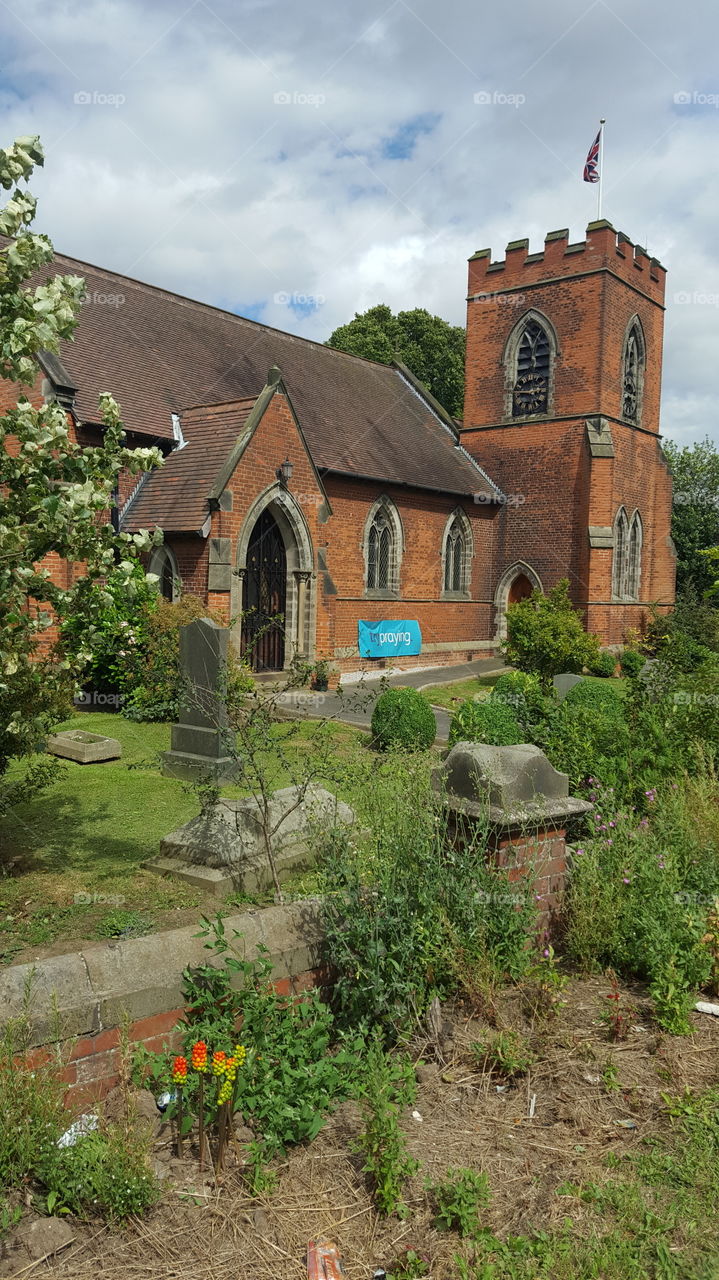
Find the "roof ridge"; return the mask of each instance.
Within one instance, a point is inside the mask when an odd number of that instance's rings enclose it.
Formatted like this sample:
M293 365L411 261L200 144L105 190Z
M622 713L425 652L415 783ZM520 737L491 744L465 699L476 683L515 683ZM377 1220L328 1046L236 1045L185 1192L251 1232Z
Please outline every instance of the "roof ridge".
M235 321L272 332L326 350L332 351L338 354L374 367L386 369L392 373L396 372L392 365L348 352L323 342L290 332L238 314L225 308L190 297L140 279L62 253L54 249L53 261L60 258L65 261L120 280L125 280L141 290L147 290L164 296L182 305L189 305L206 309L226 316Z

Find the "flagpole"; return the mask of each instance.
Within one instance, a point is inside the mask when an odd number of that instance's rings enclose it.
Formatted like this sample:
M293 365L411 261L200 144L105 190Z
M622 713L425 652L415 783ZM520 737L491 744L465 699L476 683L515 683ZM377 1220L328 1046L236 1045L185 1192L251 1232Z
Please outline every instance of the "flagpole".
M599 168L598 196L597 213L597 221L600 221L602 216L602 188L604 164L604 134L605 118L600 119L600 143Z

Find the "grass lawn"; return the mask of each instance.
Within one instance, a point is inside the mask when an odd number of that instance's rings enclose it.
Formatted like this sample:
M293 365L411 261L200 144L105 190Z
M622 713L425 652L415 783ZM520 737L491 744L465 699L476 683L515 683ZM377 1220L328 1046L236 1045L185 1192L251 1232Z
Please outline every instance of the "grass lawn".
M118 738L123 747L122 759L87 765L64 761L58 781L30 802L16 807L0 824L0 963L68 950L73 942L172 928L196 920L202 910L216 911L218 901L178 881L143 870L141 864L158 852L161 838L199 812L199 801L190 784L161 775L158 756L171 745L169 724L135 724L118 715L92 712L70 718L61 728L77 728ZM349 761L356 755L366 755L364 734L346 725L328 726L335 757ZM290 734L289 755L295 759L315 750L316 722L275 725L276 735ZM272 787L287 785L291 779L276 760ZM237 786L223 786L223 794L233 797L243 794Z

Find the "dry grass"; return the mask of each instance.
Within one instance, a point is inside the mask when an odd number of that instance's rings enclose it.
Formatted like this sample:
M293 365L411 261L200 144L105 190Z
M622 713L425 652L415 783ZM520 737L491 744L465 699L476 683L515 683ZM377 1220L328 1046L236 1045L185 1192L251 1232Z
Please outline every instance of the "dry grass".
M693 1014L694 1036L676 1040L658 1033L651 1022L648 1002L640 990L628 992L638 1015L625 1043L612 1044L599 1017L610 985L603 979L576 980L569 985L567 1005L552 1025L528 1027L516 992L503 992L496 1001L500 1025L530 1035L536 1059L528 1074L503 1091L501 1078L478 1062L471 1045L492 1033L485 1020L458 1006L453 1012L452 1051L446 1062L432 1063L432 1052L423 1041L415 1044L415 1057L430 1063L415 1105L423 1120L416 1121L407 1107L402 1121L410 1150L423 1166L408 1190L409 1217L405 1222L376 1215L351 1144L362 1122L357 1104L345 1102L311 1146L294 1149L278 1168L279 1186L270 1198L251 1200L236 1166L218 1191L208 1185L192 1196L177 1185L149 1217L117 1233L94 1225L78 1228L78 1241L52 1264L42 1264L36 1273L82 1280L235 1280L306 1280L306 1246L311 1237L326 1235L340 1246L347 1280L369 1280L378 1265L388 1267L406 1245L430 1257L432 1280L449 1280L458 1274L452 1259L461 1246L457 1237L436 1232L424 1179L437 1180L452 1165L487 1172L493 1195L484 1222L500 1237L560 1226L569 1208L556 1189L564 1182L579 1184L607 1179L606 1156L639 1150L645 1138L669 1131L660 1096L710 1088L719 1082L719 1020ZM615 1063L618 1088L610 1089L601 1074L608 1059ZM573 1198L570 1215L580 1233L584 1206ZM534 1116L529 1119L531 1096L535 1095ZM630 1120L637 1128L627 1128L618 1122Z

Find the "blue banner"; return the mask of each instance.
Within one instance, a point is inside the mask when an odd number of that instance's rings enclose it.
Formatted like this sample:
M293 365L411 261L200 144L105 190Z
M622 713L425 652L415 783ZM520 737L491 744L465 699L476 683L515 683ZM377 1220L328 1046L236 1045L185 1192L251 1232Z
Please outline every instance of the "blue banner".
M420 627L418 621L394 620L368 621L358 620L358 643L360 656L370 658L378 658L416 655L420 654L422 641Z

